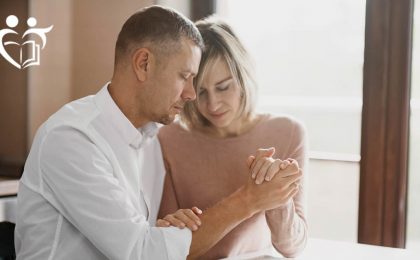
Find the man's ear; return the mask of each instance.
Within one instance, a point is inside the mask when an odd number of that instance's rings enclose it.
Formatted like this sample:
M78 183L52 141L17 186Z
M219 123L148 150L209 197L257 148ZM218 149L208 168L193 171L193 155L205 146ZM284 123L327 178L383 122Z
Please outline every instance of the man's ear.
M147 48L138 48L134 53L131 60L132 62L132 66L137 79L138 80L142 82L146 80L150 69L151 53Z

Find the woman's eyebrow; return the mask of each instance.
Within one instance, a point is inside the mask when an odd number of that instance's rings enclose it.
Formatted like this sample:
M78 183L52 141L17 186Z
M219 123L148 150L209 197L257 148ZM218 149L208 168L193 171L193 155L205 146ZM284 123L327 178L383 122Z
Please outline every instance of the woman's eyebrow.
M231 79L232 79L232 76L228 76L227 78L223 79L216 83L214 84L217 85L218 85L222 83Z

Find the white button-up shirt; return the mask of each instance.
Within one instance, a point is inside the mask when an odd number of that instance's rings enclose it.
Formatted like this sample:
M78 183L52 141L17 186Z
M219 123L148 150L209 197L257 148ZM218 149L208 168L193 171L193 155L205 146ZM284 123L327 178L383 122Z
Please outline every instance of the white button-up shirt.
M33 259L51 260L70 259L86 260L95 259L185 259L188 254L191 241L191 232L187 229L182 230L173 227L165 228L154 227L161 198L165 171L159 142L156 137L157 127L155 123L150 123L140 129L136 129L120 110L113 100L106 86L95 95L83 98L67 104L44 123L37 132L20 183L18 195L18 211L15 235L15 245L18 259L28 260Z

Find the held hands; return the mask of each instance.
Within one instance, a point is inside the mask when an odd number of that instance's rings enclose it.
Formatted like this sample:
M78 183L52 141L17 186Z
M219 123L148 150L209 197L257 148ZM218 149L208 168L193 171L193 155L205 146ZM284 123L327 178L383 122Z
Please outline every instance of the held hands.
M272 157L276 151L274 147L266 149L259 149L256 154L256 156L252 155L248 157L247 164L251 172L251 176L255 181L256 184L260 184L266 181L272 180L275 175L279 173L282 177L286 177L299 173L300 169L296 160L289 158L287 160L273 159ZM291 165L295 165L291 169L285 170Z
M156 225L158 227L166 227L173 226L182 229L186 227L190 229L192 231L196 231L201 224L200 217L198 216L202 214L202 210L196 207L194 207L190 209L180 209L175 212L176 213L166 215L163 219L158 219Z
M247 161L247 164L250 170L251 177L246 187L248 193L254 200L253 207L257 210L267 210L279 207L284 205L292 198L296 195L299 190L299 182L302 176L301 171L296 160L291 159L283 160L275 159L271 158L275 151L273 147L269 149L259 149L255 156L250 156Z
M300 169L296 160L291 159L283 160L272 158L276 150L273 147L268 149L259 149L255 156L249 156L247 163L249 170L250 168L251 177L248 183L244 187L251 198L252 206L257 210L267 210L279 207L287 203L299 190L299 182L302 176ZM156 227L165 227L174 226L182 229L186 227L195 232L201 225L199 216L203 212L198 208L194 207L190 209L178 209L175 213L166 215L163 219L157 219ZM265 181L264 185L258 185Z

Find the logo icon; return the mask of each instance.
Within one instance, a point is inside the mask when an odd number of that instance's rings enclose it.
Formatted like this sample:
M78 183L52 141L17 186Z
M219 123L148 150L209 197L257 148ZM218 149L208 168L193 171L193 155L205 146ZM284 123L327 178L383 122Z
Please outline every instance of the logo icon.
M27 18L27 24L30 28L26 30L22 36L22 40L27 36L33 34L37 35L41 39L42 43L42 47L33 40L27 40L21 44L17 42L11 41L7 41L3 43L3 36L10 34L19 34L12 29L17 26L19 22L18 18L14 15L9 15L6 19L6 23L9 28L1 29L0 32L0 54L11 64L19 69L23 69L29 66L40 65L40 49L44 49L47 42L46 34L52 30L53 26L52 24L50 27L44 28L32 28L37 25L37 20L33 17ZM18 61L12 58L4 47L9 45L17 45L19 48L19 59Z

